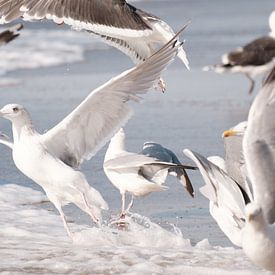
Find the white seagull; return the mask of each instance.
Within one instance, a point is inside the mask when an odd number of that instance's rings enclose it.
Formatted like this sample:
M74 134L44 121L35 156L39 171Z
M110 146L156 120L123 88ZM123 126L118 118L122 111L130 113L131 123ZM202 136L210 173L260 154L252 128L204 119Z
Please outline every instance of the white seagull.
M144 196L156 191L162 191L168 189L164 185L168 173L172 168L180 174L180 178L182 179L183 173L188 178L187 182L191 185L192 192L191 194L193 197L193 188L189 179L184 169L197 169L194 167L158 159L160 158L147 156L141 152L140 154L130 152L126 151L125 144L125 132L121 128L112 139L106 152L103 166L106 175L114 186L119 189L122 199L122 207L120 217L124 218L127 213L133 205L133 200L134 196ZM125 208L125 197L126 193L129 193L133 196L127 208Z
M30 0L0 0L0 23L7 23L21 17L25 20L36 20L47 19L52 20L58 24L67 24L78 30L85 30L96 35L101 37L106 43L117 48L132 59L135 64L142 62L153 54L157 49L157 45L162 46L172 39L175 34L171 27L165 22L156 16L141 10L129 4L124 0L104 0L84 0L80 1L70 0L66 1L60 0L40 0L36 1ZM178 53L178 56L189 70L189 63L184 50L181 46ZM166 86L161 81L160 85L164 91Z
M221 228L233 243L243 248L244 252L254 263L263 268L270 271L275 272L275 189L274 179L275 177L274 167L275 151L274 147L275 129L273 122L275 115L275 67L274 67L261 90L255 99L249 112L247 128L244 133L243 144L243 153L248 176L252 185L253 197L247 193L240 185L215 165L198 154L186 149L185 154L194 160L200 170L206 184L202 189L202 193L210 200L210 209L211 213Z
M8 43L13 40L17 37L19 36L19 32L17 32L23 28L23 25L21 24L17 24L13 26L12 26L6 30L0 33L0 46L2 46Z
M127 101L140 101L141 95L147 92L161 73L175 57L180 46L177 42L177 35L165 46L139 66L124 72L93 91L72 112L53 128L44 134L39 134L35 129L28 112L23 106L16 104L10 104L3 107L0 111L0 116L12 121L13 139L13 159L18 169L42 187L50 200L55 206L60 214L68 234L73 239L73 235L68 228L61 206L72 202L89 215L97 224L101 220L101 209L108 209L107 204L98 191L90 186L81 172L77 170L82 162L86 159L90 159L118 130L121 126L125 124L133 113Z
M233 51L225 54L222 57L222 64L219 64L205 67L204 70L213 70L218 73L230 72L233 73L242 73L250 80L251 84L249 90L249 94L253 91L255 84L254 78L258 75L263 74L268 72L272 69L275 64L275 10L270 15L269 19L269 23L271 31L268 35L263 36L256 39L242 47L240 47Z

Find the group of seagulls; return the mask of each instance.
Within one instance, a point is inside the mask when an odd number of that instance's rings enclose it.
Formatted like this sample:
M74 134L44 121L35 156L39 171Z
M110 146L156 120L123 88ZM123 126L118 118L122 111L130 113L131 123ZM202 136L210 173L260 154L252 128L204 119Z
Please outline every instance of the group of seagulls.
M185 149L184 154L192 160L196 166L182 164L172 151L153 141L145 142L139 153L127 152L125 144L125 134L123 128L133 113L130 101L139 102L144 94L157 83L163 92L166 84L161 78L161 74L177 55L189 70L189 63L179 37L186 25L176 34L167 23L156 16L136 8L125 1L84 0L80 1L42 0L0 0L0 23L8 23L20 18L32 21L46 19L51 20L58 24L67 24L76 29L81 29L98 36L107 43L117 48L129 56L137 66L120 74L94 90L69 114L55 126L43 134L38 134L27 110L19 104L9 104L0 109L0 117L10 120L12 124L13 140L0 132L0 142L11 149L15 165L20 171L42 187L50 200L59 212L69 237L73 240L74 236L67 223L62 207L69 203L73 203L90 216L95 223L101 225L101 210L108 210L108 205L100 193L89 184L80 169L81 164L95 155L106 143L110 141L104 160L103 169L111 183L119 190L122 198L122 204L119 221L125 218L133 205L134 196L142 196L167 189L164 184L168 175L176 176L190 196L194 197L195 192L186 170L199 170L205 182L200 191L209 201L209 208L211 214L227 237L237 246L242 247L247 256L256 264L268 270L275 271L275 227L271 224L275 223L275 184L274 180L275 152L274 146L275 130L272 120L275 116L275 10L270 16L271 33L267 36L259 38L239 49L223 56L223 64L210 67L216 71L244 72L252 82L250 93L254 87L254 76L261 73L270 72L250 109L248 120L223 133L225 148L225 160L217 156L206 158L192 150ZM0 34L0 46L5 44L17 37L22 25L18 24ZM130 203L126 206L126 193L132 196ZM157 44L162 47L157 50Z

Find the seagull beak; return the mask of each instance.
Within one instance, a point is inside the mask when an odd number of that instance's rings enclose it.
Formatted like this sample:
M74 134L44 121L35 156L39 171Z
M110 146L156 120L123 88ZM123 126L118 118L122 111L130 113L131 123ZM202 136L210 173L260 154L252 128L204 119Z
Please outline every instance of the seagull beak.
M241 134L237 131L231 130L227 130L223 132L222 137L225 138L232 136L237 136Z

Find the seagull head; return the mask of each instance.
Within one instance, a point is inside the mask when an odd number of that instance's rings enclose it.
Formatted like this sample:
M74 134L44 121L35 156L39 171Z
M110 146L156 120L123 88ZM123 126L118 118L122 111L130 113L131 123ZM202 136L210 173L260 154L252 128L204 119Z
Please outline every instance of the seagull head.
M254 227L257 228L259 228L265 225L266 223L264 217L262 208L257 204L255 203L250 203L246 206L245 210L246 218L247 223L248 223Z
M0 117L3 117L13 122L20 120L20 121L25 120L29 120L29 115L25 108L21 105L17 104L7 104L9 105L5 105L1 110L0 108Z
M241 122L232 128L223 132L222 137L225 138L235 136L244 136L245 131L247 127L247 121L242 121L244 122Z

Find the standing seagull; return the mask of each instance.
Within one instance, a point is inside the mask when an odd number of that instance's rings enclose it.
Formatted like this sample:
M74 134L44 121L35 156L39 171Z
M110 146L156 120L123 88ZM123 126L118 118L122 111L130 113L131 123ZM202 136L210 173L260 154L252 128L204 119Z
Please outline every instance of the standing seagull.
M135 153L127 152L125 148L125 133L121 128L112 139L106 153L103 166L106 175L113 185L119 189L122 197L122 208L120 217L123 218L133 205L133 197L136 196L144 196L156 191L162 191L167 189L167 187L163 185L166 179L168 172L172 170L182 174L183 174L182 170L187 169L195 169L195 167L183 165L179 163L175 163L168 161L158 159L160 158L148 156L144 153L137 154ZM132 196L129 206L125 209L125 199L126 193L130 193ZM193 188L189 179L185 171L188 183L192 186L188 190L193 197Z
M68 234L72 238L74 238L68 227L61 207L68 203L73 203L89 215L96 223L100 222L101 216L100 210L108 208L100 193L90 186L81 172L76 170L85 159L90 159L130 117L132 113L127 101L137 101L141 99L140 95L146 93L161 73L175 57L180 46L175 46L177 36L155 54L137 67L124 72L93 91L66 117L58 124L46 133L42 135L35 130L28 112L23 106L16 104L10 104L3 107L0 111L0 115L12 122L13 137L14 141L13 148L13 159L18 169L42 187L50 200L55 206L60 214Z
M243 73L250 80L251 84L249 89L249 93L252 93L255 85L255 81L254 78L258 75L263 74L268 72L272 69L275 64L275 10L270 15L269 19L269 23L271 31L269 34L256 39L242 47L240 47L233 51L225 54L222 57L222 64L218 64L213 66L208 66L203 69L206 70L213 70L218 73L230 72L233 73Z
M275 151L274 147L275 129L273 122L275 115L275 67L274 67L261 90L256 97L249 112L247 129L244 134L243 143L243 150L247 173L252 185L253 197L248 195L232 178L226 177L214 167L214 164L208 165L203 157L189 150L185 150L186 155L194 160L201 172L206 184L203 188L203 193L210 201L210 205L215 204L216 213L221 214L214 216L221 228L221 223L226 230L223 230L226 234L236 245L241 246L248 257L256 264L265 269L275 272L275 187L274 180L275 176L274 167Z
M0 33L0 46L2 46L8 43L14 39L19 36L19 35L18 31L22 29L23 27L23 25L21 24L17 24Z
M136 8L125 1L121 0L83 0L79 1L71 0L66 1L60 0L40 0L36 1L30 0L0 0L0 18L1 23L7 23L20 17L26 20L36 20L47 19L52 20L58 24L67 24L78 30L84 30L97 35L104 39L106 43L117 48L130 57L136 65L142 62L153 54L157 49L157 45L163 45L172 39L175 34L171 27L165 22L156 16ZM189 69L189 64L184 50L181 46L177 55ZM165 90L165 84L160 81L160 85L163 91Z

